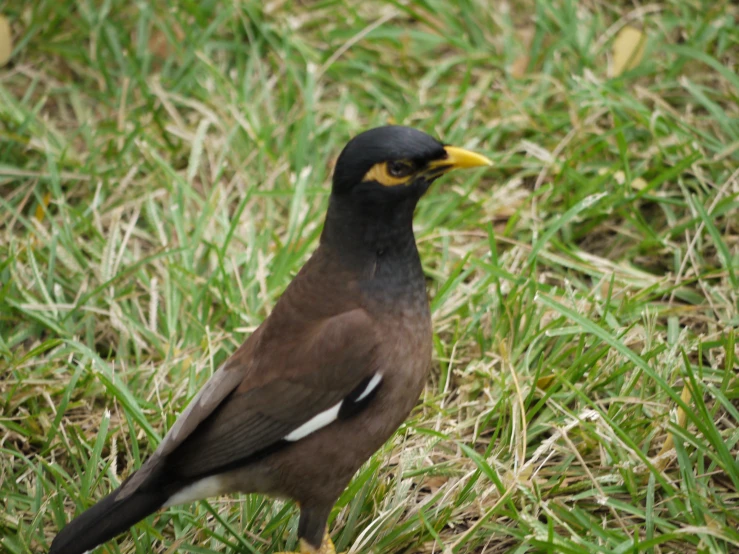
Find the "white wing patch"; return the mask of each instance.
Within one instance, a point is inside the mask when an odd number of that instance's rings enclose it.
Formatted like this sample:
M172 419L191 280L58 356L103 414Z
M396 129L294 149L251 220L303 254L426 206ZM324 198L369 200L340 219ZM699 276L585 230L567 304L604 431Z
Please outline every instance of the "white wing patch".
M293 442L297 441L314 432L328 425L337 419L343 401L342 401L332 407L318 414L302 425L285 436L285 440Z
M332 423L337 419L343 403L347 400L345 399L328 409L318 414L285 436L283 440L294 442L299 440ZM354 401L356 403L361 401L369 395L382 381L382 373L375 373L363 391Z
M220 495L222 492L223 481L219 475L204 478L180 490L169 498L162 507L166 508L175 505L187 503Z
M376 373L372 378L365 389L361 394L354 402L360 402L366 397L379 385L382 380L382 373Z

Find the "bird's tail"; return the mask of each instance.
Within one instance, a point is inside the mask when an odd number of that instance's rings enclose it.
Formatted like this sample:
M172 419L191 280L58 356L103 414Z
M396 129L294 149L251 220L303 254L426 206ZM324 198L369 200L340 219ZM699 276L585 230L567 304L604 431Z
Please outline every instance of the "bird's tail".
M136 523L161 508L168 497L164 492L138 489L125 498L117 499L122 488L119 488L73 520L59 532L53 541L49 554L82 554L111 539L123 532Z

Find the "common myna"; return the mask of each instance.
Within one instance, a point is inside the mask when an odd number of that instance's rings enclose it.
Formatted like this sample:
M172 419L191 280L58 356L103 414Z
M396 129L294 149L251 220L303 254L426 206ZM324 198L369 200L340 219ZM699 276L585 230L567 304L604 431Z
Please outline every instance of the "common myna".
M337 160L327 215L319 246L282 295L267 319L205 384L142 467L127 478L120 487L68 524L54 539L49 554L80 554L108 541L158 509L232 492L257 493L294 499L300 505L299 535L302 554L334 554L334 547L325 529L330 510L355 472L398 428L418 400L431 364L432 330L424 277L412 229L414 207L433 181L451 169L491 165L487 158L463 149L445 145L427 134L408 127L388 126L368 130L349 141Z

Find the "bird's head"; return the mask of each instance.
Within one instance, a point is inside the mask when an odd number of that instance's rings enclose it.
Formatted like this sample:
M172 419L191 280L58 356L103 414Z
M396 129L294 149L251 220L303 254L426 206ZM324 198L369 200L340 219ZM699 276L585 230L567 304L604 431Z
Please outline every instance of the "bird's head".
M372 129L357 135L345 146L338 159L334 172L332 193L336 196L351 195L364 199L377 201L398 199L404 197L421 197L434 180L453 169L493 165L486 157L461 148L445 145L426 133L405 126L386 126Z

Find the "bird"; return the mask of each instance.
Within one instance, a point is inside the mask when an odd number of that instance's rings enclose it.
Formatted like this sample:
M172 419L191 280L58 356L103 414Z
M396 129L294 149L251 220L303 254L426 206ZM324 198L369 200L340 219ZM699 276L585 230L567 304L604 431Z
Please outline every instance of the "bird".
M160 509L230 493L255 493L294 500L299 507L298 535L300 554L336 554L326 527L331 509L358 469L394 434L417 403L432 365L432 326L425 278L413 230L413 217L418 202L435 180L451 170L493 165L487 157L463 148L448 145L417 129L396 124L368 129L348 141L336 161L324 224L317 248L284 291L265 320L217 370L194 397L150 457L115 490L67 524L53 540L48 554L83 554L125 532L137 522Z

